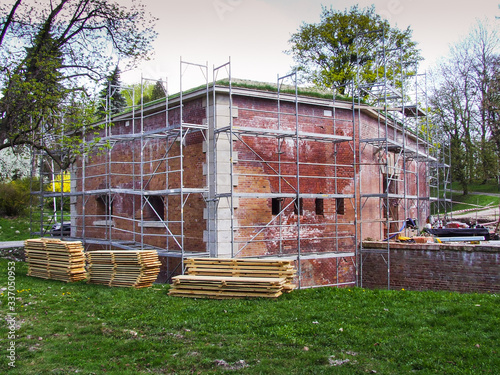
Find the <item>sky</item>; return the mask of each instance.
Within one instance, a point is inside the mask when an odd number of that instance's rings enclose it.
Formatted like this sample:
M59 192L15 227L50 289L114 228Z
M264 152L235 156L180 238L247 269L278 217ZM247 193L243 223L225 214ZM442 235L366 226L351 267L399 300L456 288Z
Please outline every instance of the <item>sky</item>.
M437 61L448 53L450 45L458 42L466 36L478 20L486 20L492 25L500 26L500 0L358 0L357 2L342 0L143 0L148 12L158 18L156 29L158 36L154 44L155 51L151 60L130 71L121 72L122 82L126 84L140 82L141 78L167 80L170 94L179 90L181 73L180 61L202 65L209 64L209 81L213 80L213 68L231 61L231 77L267 82L276 82L277 77L288 74L293 64L293 58L283 52L291 48L288 42L292 34L296 32L303 23L319 23L322 5L341 11L357 3L362 8L374 4L377 13L389 20L391 25L405 30L409 25L413 31L413 40L417 42L424 58L422 70L427 70L433 67ZM186 89L202 83L206 80L202 70L196 65L182 64L182 88ZM220 69L217 78L227 78L226 69Z

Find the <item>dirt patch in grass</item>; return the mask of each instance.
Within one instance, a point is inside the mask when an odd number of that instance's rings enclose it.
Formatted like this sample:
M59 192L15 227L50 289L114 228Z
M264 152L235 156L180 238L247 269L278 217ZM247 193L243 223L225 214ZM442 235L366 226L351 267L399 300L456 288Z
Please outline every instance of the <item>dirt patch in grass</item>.
M17 247L15 248L0 248L0 257L3 258L14 261L18 262L20 261L24 262L25 260L25 254L24 247Z

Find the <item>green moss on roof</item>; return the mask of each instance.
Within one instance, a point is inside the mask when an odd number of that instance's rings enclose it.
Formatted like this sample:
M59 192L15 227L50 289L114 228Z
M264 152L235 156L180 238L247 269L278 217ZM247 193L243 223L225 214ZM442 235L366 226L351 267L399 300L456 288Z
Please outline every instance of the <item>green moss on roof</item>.
M232 87L243 88L254 90L273 92L278 92L277 84L256 81L237 79L231 81ZM313 87L298 87L297 94L301 96L333 100L333 96L332 92ZM295 95L295 87L290 85L283 85L279 91L282 93ZM152 106L165 102L166 98L160 98L153 101L143 103L143 108L146 109ZM183 91L183 96L206 88L206 85L202 85ZM216 86L229 87L229 79L223 79L215 82L215 87ZM351 97L336 95L334 100L348 101L352 101ZM180 97L180 92L168 96L169 101ZM125 114L131 112L133 108L130 108L119 114ZM208 88L212 88L214 84L209 82ZM139 106L135 106L136 109Z
M235 79L231 82L233 87L245 88L264 91L277 92L278 88L277 84L247 80ZM333 99L333 94L329 91L314 87L298 87L297 92L298 95L325 99ZM280 92L295 95L295 87L290 85L283 85L280 90ZM340 95L336 95L335 100L352 101L352 98ZM225 86L229 86L229 80L224 80L216 81L216 85Z

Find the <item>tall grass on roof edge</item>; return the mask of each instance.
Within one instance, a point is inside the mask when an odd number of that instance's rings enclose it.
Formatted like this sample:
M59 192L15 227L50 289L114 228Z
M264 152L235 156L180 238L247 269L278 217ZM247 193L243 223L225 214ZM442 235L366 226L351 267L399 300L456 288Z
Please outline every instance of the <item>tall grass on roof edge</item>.
M272 92L278 92L277 84L239 79L236 79L231 82L232 87L244 88L249 89ZM320 98L333 100L333 95L332 93L322 89L313 87L299 87L297 91L298 95L302 96ZM142 108L146 109L152 106L166 102L164 97L142 104ZM183 91L183 96L204 89L208 86L204 84ZM295 94L295 87L288 85L283 87L280 92L288 94ZM215 86L229 87L229 79L222 79L215 82ZM352 97L338 95L335 95L335 100L348 101L352 101ZM135 105L117 115L131 112L133 108L140 109L141 105ZM168 96L169 101L180 97L180 92ZM213 87L214 83L212 82L208 84L209 89Z

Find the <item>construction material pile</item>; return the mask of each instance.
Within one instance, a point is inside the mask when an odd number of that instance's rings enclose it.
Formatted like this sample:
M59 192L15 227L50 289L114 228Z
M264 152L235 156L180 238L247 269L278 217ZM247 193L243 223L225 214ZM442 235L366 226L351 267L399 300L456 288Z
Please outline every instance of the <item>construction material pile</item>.
M277 298L284 292L291 292L295 287L292 282L296 272L292 261L276 259L234 259L212 258L188 258L185 263L187 267L187 271L185 275L173 277L173 284L168 295L197 298L213 298L218 299L256 297Z
M28 276L57 280L68 282L74 282L86 279L85 262L85 258L81 241L62 241L59 239L48 239L42 238L40 239L29 239L25 241L25 245L26 261L28 265Z
M88 269L88 283L101 284L112 286L142 288L151 286L156 279L160 270L160 262L156 251L144 250L139 250L135 251L129 250L104 250L100 251L92 251L87 253Z

